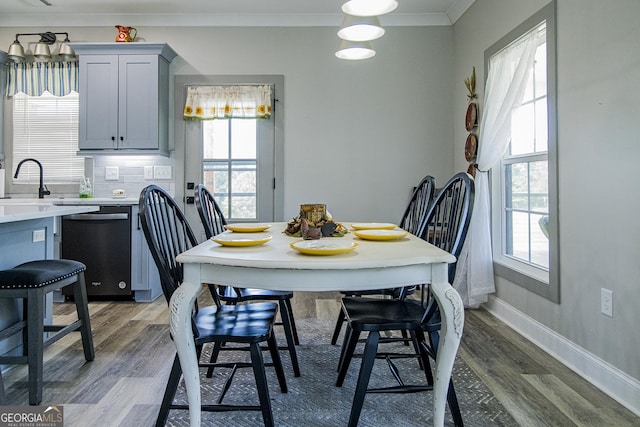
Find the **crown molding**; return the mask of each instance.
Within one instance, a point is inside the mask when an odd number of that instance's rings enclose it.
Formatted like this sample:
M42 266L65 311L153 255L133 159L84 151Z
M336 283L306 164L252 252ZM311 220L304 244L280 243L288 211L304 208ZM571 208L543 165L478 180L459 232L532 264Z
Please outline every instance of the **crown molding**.
M466 11L476 0L454 0L451 5L446 12L446 13L450 20L451 24L455 23Z
M310 27L339 26L343 18L343 13L318 14L152 14L4 14L0 15L0 27L40 27L45 26L68 27L103 26L112 26L113 22L126 22L130 25L137 26L144 26L199 27L204 26L227 27ZM394 13L379 17L384 26L442 26L451 25L452 21L446 13L430 13L410 14Z

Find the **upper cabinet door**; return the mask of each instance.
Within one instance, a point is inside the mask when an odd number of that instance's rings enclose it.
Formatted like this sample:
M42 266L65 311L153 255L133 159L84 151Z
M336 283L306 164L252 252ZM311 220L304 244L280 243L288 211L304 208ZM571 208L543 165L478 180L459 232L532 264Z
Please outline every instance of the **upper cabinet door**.
M158 55L124 55L119 57L119 130L119 149L159 149L159 103L158 94L159 90L158 81Z
M79 149L117 149L118 125L118 55L82 55L79 60L80 98Z

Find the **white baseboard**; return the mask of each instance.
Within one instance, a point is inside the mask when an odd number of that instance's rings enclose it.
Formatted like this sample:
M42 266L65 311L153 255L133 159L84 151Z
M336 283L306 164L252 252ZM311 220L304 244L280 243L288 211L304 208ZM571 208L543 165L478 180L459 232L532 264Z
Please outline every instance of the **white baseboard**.
M490 296L488 303L481 305L486 310L578 374L635 414L640 416L640 382L589 352L498 298Z

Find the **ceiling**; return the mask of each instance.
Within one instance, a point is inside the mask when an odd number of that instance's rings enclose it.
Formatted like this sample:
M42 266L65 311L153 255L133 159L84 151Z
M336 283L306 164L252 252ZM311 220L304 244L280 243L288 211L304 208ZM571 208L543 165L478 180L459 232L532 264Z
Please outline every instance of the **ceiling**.
M342 19L341 5L347 0L0 0L0 26L99 26L117 23L142 26L339 26ZM380 18L384 26L407 26L452 25L475 0L399 0L399 7L393 12Z

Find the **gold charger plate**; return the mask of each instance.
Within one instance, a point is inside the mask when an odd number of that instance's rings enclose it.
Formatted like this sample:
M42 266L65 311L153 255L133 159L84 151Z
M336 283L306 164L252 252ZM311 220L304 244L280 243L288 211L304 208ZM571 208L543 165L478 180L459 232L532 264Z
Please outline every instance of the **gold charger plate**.
M235 232L241 232L245 233L258 232L264 231L270 228L271 224L247 223L238 223L234 224L229 224L225 225L225 229Z
M247 235L249 234L241 235L235 235L231 233L225 233L212 237L212 240L217 243L224 246L239 247L244 247L261 245L271 240L273 236L269 235Z
M397 227L397 225L396 224L388 223L380 223L372 222L370 223L352 223L351 225L353 229L357 230L361 230L386 229L393 229Z
M315 240L303 240L290 243L290 247L304 254L315 255L333 255L345 253L354 250L358 245L357 243L350 240L342 240L327 238L323 239Z
M376 240L380 241L391 240L395 240L403 238L408 234L406 231L402 230L376 229L369 230L356 230L352 233L360 238L367 240Z

